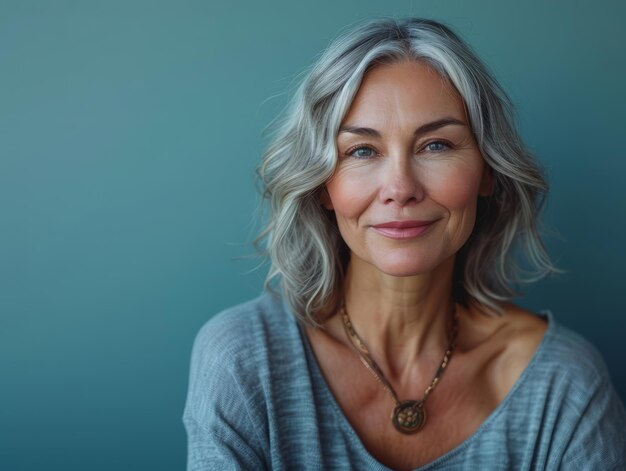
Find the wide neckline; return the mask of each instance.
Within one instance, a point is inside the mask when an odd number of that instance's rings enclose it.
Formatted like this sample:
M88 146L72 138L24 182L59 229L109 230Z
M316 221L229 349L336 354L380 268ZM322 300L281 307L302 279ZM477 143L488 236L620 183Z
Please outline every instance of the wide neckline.
M472 434L457 446L432 461L412 470L415 471L426 471L452 458L461 453L480 437L497 419L509 406L517 392L527 380L553 335L556 327L552 312L547 309L536 315L546 321L548 326L529 363L504 398ZM307 363L311 366L313 374L320 385L326 403L330 404L335 414L335 418L350 440L368 460L368 464L384 470L390 470L387 466L378 461L367 449L347 418L332 392L326 380L310 343L303 324L296 320L300 336L307 358Z

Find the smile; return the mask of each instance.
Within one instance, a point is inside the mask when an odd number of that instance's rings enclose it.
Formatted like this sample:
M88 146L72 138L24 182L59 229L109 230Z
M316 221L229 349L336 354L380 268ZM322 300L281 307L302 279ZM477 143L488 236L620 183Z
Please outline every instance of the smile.
M436 220L432 221L394 221L372 226L371 226L373 230L386 237L398 240L410 239L419 236L433 226Z

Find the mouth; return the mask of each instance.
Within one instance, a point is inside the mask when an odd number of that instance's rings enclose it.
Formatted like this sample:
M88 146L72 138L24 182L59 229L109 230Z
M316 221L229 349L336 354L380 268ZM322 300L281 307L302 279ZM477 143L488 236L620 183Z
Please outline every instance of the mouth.
M414 238L424 233L437 222L436 220L426 221L419 221L415 220L413 221L393 221L371 226L374 231L386 237L398 240L401 240Z

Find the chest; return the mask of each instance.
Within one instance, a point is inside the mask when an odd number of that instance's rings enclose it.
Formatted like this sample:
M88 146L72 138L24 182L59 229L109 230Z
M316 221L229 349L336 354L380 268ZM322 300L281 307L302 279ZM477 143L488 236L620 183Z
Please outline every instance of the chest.
M368 385L357 382L349 384L331 380L330 387L345 416L369 453L380 462L393 469L413 469L433 461L461 444L473 434L497 406L497 399L485 389L459 390L458 378L447 378L449 387L442 387L443 381L425 403L425 424L418 432L408 435L399 432L393 425L391 417L395 405L390 395L377 384L381 391L373 392ZM400 397L400 399L422 399L417 397Z
M478 367L476 363L465 365L461 359L455 357L455 369L449 368L425 403L425 425L415 434L407 435L400 433L393 425L391 417L395 404L392 397L351 351L340 352L327 345L312 343L317 359L328 386L344 415L368 452L381 463L393 469L413 469L433 461L456 447L472 435L497 406L500 399L489 378L488 368ZM414 394L398 393L399 399L421 399L427 384L416 386Z

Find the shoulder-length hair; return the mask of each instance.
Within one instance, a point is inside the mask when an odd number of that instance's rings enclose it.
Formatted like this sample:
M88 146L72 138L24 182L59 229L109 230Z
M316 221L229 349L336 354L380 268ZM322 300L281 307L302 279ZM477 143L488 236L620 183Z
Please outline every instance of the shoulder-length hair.
M346 33L331 44L306 75L277 126L272 141L263 156L258 172L269 207L269 221L257 241L265 241L265 250L271 261L265 287L271 287L278 281L283 295L296 315L310 325L319 325L320 318L336 311L342 301L343 278L349 257L349 252L339 233L334 215L322 206L320 195L337 166L336 136L341 123L353 100L365 73L376 64L407 60L418 60L430 66L455 87L464 101L473 134L484 159L495 175L491 197L479 197L475 227L470 237L456 257L453 279L453 298L466 306L469 302L499 310L498 302L509 300L517 294L519 284L534 281L556 270L550 261L538 232L538 218L548 187L539 167L522 142L515 126L512 104L507 95L466 43L447 26L431 20L411 18L402 20L384 19L370 21Z

